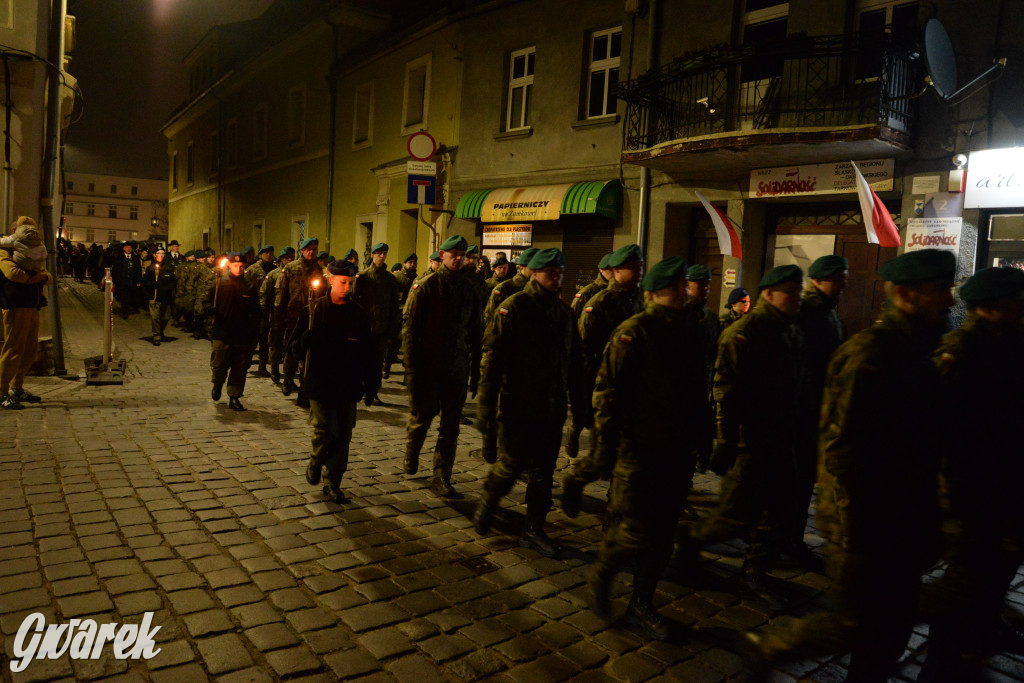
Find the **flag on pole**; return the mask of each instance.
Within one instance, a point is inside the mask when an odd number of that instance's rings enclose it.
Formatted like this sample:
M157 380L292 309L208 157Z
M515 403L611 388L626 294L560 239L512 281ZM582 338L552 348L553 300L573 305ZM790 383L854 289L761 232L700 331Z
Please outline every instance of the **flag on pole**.
M740 239L733 223L723 211L712 205L700 192L694 192L710 216L715 227L721 254L742 259L742 253Z
M868 243L877 244L881 247L898 247L902 245L898 230L883 202L871 188L855 163L851 161L855 173L858 195L867 236Z

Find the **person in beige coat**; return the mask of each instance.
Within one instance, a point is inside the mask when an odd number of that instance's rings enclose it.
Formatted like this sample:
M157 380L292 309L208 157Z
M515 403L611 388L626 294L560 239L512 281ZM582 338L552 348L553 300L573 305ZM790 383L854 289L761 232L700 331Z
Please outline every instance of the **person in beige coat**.
M21 216L12 224L13 234L0 239L0 317L3 329L3 339L0 345L0 406L4 409L21 409L24 403L36 403L42 399L24 390L23 383L25 375L35 360L38 343L39 311L46 303L42 288L51 278L45 268L46 250L39 230L32 218Z

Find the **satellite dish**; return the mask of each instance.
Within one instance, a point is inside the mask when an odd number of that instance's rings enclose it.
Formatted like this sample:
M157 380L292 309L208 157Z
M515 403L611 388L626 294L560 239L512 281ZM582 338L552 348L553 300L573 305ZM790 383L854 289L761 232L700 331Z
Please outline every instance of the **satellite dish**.
M924 47L926 66L928 72L927 81L934 89L941 100L948 101L966 91L995 70L1005 68L1006 58L996 59L993 65L983 73L958 90L958 78L955 52L947 32L940 20L932 18L926 23L924 31Z

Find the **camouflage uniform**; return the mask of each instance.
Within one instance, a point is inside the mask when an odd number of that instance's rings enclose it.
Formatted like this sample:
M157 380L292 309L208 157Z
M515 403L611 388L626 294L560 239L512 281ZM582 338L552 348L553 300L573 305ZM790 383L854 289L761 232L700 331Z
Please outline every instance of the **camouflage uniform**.
M730 307L719 316L720 331L722 332L732 324L744 317L744 314L737 312L731 307Z
M400 294L399 283L383 263L378 267L371 263L359 276L354 284L353 299L369 314L371 322L371 332L376 361L380 367L386 370L385 365L389 343L392 338L401 328L401 309L399 304Z
M407 426L406 472L415 473L420 452L432 419L440 412L440 423L433 464L434 480L449 487L469 374L478 372L480 356L481 320L475 292L462 273L454 272L441 265L437 271L412 287L406 306L402 337L407 386L410 394L410 414ZM474 394L477 378L473 377Z
M903 652L916 620L921 573L938 558L939 532L938 477L942 448L941 416L934 414L941 391L940 377L930 358L939 341L939 331L890 308L875 325L854 335L834 353L827 373L820 420L817 524L829 544L827 568L837 612L807 616L763 637L760 648L769 662L816 656L846 650L851 652L849 680L883 680Z
M643 300L638 286L627 288L612 280L588 301L578 322L582 341L584 374L586 396L592 394L605 347L616 327L627 319L643 310ZM592 420L592 408L588 402L584 409L576 412L567 438L567 450L571 458L578 452L579 437L583 429L589 427ZM579 483L589 483L600 477L605 478L611 473L598 471L594 457L584 457L575 463L571 474ZM576 423L575 416L580 416L582 423Z
M194 320L193 302L189 298L189 292L192 286L192 282L197 272L197 263L193 261L186 261L176 269L176 279L174 296L176 308L179 312L183 320L182 329L191 332L193 328Z
M630 558L635 557L634 600L649 606L659 579L671 556L676 528L685 498L690 472L687 456L694 442L694 415L705 409L704 366L700 350L702 341L695 316L651 302L642 313L630 317L615 329L603 352L593 397L595 445L593 456L599 471L611 473L608 511L610 520L593 574L605 587Z
M590 299L600 291L607 287L608 283L601 274L598 274L595 280L583 287L575 295L571 303L571 309L577 319L582 315L584 307Z
M548 291L532 279L522 291L508 298L488 326L485 338L479 401L480 423L486 433L497 424L499 455L484 485L484 495L481 503L489 515L525 470L529 472L526 493L526 530L543 536L543 526L552 501L552 479L560 446L569 393L573 394L574 406L584 402L579 336L572 313L556 292Z
M503 282L489 293L483 316L483 321L485 325L489 324L503 301L517 292L522 291L529 279L519 271L515 276Z
M410 271L403 268L396 277L399 290L399 306L400 312L404 310L412 285L419 279L415 270ZM384 377L387 378L390 374L390 369L398 359L399 354L401 347L401 323L400 321L393 334L389 343L388 354L385 360Z
M191 282L190 292L194 303L194 337L198 339L203 338L209 338L209 322L204 304L210 292L216 291L216 285L217 273L213 265L207 265L204 261L198 268Z
M704 385L703 418L695 414L693 422L697 431L693 441L695 461L704 469L708 469L715 429L714 424L714 407L711 400L714 370L718 344L721 329L719 320L706 305L691 299L687 303L685 309L688 315L694 319L700 332L701 350L705 380Z
M487 288L485 298L489 304L489 299L494 290L502 283L512 279L515 274L509 273L503 278L499 278L495 272L486 282ZM510 265L509 268L515 268L515 265Z
M744 566L745 579L760 581L779 551L786 522L790 519L794 486L797 431L806 402L807 392L802 335L795 318L787 316L762 298L750 313L724 331L720 337L713 386L713 396L717 406L716 422L719 442L728 450L735 453L735 460L722 479L718 506L693 527L690 540L697 546L750 535L750 544Z
M322 269L315 260L307 261L300 256L283 268L282 272L277 281L275 300L275 325L280 328L277 332L285 343L284 369L283 374L284 388L290 392L296 387L294 381L298 366L298 360L290 350L291 337L295 330L297 322L303 309L308 306L312 280L320 280L317 296L322 296L327 289Z
M263 284L267 277L275 268L273 260L265 262L261 258L244 270L244 279L250 291L250 295L262 302L260 295ZM269 359L269 343L270 319L263 311L261 306L260 323L258 337L258 351L259 368L265 377L266 365Z
M279 379L279 369L284 352L284 328L283 321L278 321L275 311L275 302L278 282L283 271L283 266L278 266L269 272L260 286L259 295L259 300L261 308L261 343L265 335L267 342L271 376L275 384ZM262 331L267 328L266 336Z

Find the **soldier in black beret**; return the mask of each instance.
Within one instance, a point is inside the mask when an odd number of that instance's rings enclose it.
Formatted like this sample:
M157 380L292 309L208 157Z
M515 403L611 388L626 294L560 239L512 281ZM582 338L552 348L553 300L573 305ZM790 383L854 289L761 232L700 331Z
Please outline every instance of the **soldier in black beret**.
M212 315L211 340L212 399L218 402L226 379L229 399L228 407L236 411L245 411L240 399L244 392L246 374L257 338L259 326L259 305L257 297L245 283L243 272L245 267L244 257L238 252L229 252L226 257L227 262L225 272L218 275L218 280L205 297L205 310L207 315Z

